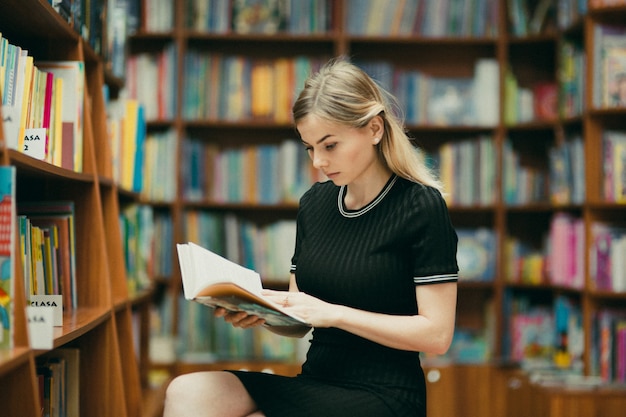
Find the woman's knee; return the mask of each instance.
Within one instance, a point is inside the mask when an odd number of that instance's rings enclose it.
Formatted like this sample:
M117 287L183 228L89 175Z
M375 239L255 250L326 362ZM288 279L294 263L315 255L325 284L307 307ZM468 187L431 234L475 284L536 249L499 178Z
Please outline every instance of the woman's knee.
M245 416L255 411L256 406L241 383L233 374L226 372L198 372L178 376L171 381L166 391L165 404L166 410L184 409L189 410L211 410L214 414L209 413L204 415L215 415L224 416L228 415ZM187 415L195 415L191 413Z

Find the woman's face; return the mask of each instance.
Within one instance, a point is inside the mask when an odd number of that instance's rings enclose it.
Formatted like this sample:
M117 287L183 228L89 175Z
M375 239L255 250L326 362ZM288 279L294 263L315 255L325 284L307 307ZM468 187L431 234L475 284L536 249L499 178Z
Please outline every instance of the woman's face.
M377 154L376 145L382 136L382 120L375 118L366 126L362 128L354 128L326 121L314 115L310 115L305 118L296 126L315 168L319 169L331 180L337 185L346 185L363 178L367 178L367 173L374 172L373 168L380 163Z

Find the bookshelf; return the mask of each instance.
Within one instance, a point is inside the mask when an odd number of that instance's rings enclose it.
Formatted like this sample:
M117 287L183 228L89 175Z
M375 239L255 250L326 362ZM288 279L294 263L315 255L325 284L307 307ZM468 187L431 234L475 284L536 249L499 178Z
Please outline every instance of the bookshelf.
M379 8L373 3L346 0L328 3L327 28L303 33L288 29L267 33L239 33L228 25L228 19L206 19L205 2L190 2L196 9L175 1L173 26L155 32L143 25L130 37L131 55L166 52L173 45L177 52L175 86L167 88L177 92L174 118L166 116L147 121L149 131L174 131L177 139L177 161L189 161L188 152L193 146L206 147L196 171L184 163L178 163L177 199L162 208L172 215L175 241L191 240L189 230L202 230L190 225L190 213L232 218L261 225L294 218L297 209L293 201L262 203L252 200L215 198L212 167L222 151L280 143L294 134L281 109L262 102L254 106L254 86L235 82L248 79L240 71L234 81L218 70L222 64L232 71L304 56L312 60L346 54L372 72L382 83L405 82L395 92L408 107L407 127L418 143L441 168L456 151L465 170L473 175L476 162L468 154L487 151L489 164L481 163L480 184L459 184L453 173L441 172L452 192L450 210L454 226L467 230L486 229L496 234L494 274L483 280L460 280L457 326L465 343L445 358L425 358L427 373L433 372L429 393L434 399L458 391L458 402L447 401L450 410L465 410L468 403L482 416L512 411L528 397L558 401L568 401L569 396L519 378L519 359L524 357L524 341L512 340L513 328L528 329L534 315L544 316L568 305L581 321L568 332L572 350L566 359L577 372L590 377L599 375L594 352L597 311L624 311L625 293L598 289L589 270L592 224L602 222L623 227L624 203L609 201L604 193L603 137L605 130L624 130L624 108L603 108L592 104L599 77L592 64L597 49L594 28L601 23L624 27L625 6L571 1L478 1L485 15L465 13L466 21L441 11L454 2L432 2L425 22L415 27L399 18L418 19L405 9ZM496 82L483 90L474 113L488 118L477 122L435 117L403 94L405 90L435 79L464 80L481 78ZM167 307L161 314L175 318L159 336L180 336L179 344L190 346L188 322L194 314L180 297L180 275L174 267L169 278L160 281ZM246 367L256 369L275 360L235 356L221 359L193 354L168 364L151 363L148 368L176 372L225 367ZM492 408L464 397L458 381L474 381L479 374L481 398L509 383L513 385ZM583 246L558 256L547 251L570 225L563 218L576 225ZM553 351L567 347L555 337L537 346L544 364L554 364ZM577 155L570 176L550 169L564 162L564 155ZM220 83L203 74L217 74L217 81L231 81L231 97L217 95ZM193 172L207 172L205 184L188 184ZM572 269L558 274L546 271L546 263ZM299 365L292 360L279 372L294 373ZM208 241L217 234L204 231L200 236ZM205 349L215 337L198 341ZM227 232L221 243L235 240ZM563 258L580 261L570 266ZM605 380L600 386L611 386L612 380ZM446 415L435 408L429 414ZM446 17L454 28L446 29ZM279 85L273 84L277 96Z
M107 141L106 116L103 86L118 90L122 84L106 67L105 61L96 52L101 44L92 39L82 37L44 0L12 1L8 0L0 5L0 33L13 45L26 49L37 65L37 61L78 61L84 65L84 92L78 99L84 110L81 122L83 134L82 153L76 154L83 168L70 169L37 159L9 146L12 139L4 136L4 129L0 129L2 165L13 165L16 170L16 197L17 207L24 203L57 200L72 201L74 206L76 285L75 290L76 306L64 312L62 326L54 327L52 349L31 349L29 343L23 268L18 256L11 275L15 281L14 306L14 348L0 351L0 399L7 415L39 416L46 403L39 395L38 366L47 358L62 355L65 351L78 352L78 363L71 375L72 382L79 383L77 398L73 396L76 414L100 416L142 416L142 395L132 321L133 309L150 299L130 297L127 289L118 220L119 206L117 185L112 180L111 149ZM90 2L94 9L105 2ZM14 252L21 253L17 243Z

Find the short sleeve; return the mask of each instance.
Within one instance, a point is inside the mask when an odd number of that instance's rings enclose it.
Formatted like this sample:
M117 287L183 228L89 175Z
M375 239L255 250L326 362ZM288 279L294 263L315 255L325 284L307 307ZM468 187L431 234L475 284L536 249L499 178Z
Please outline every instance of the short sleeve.
M414 260L413 268L414 284L419 285L458 281L458 267L456 259L457 244L458 238L451 222L445 201L439 191L426 186L417 198L417 212L419 226L413 238L413 243L411 247Z

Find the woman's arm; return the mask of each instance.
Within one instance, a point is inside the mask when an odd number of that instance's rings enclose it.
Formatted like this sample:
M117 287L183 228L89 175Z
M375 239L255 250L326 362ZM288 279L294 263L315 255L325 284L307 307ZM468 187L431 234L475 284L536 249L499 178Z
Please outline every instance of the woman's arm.
M306 320L315 327L335 327L349 332L386 346L399 349L437 354L444 354L450 346L454 332L456 309L457 283L442 283L440 284L422 285L416 287L416 294L419 311L418 315L406 316L398 316L369 312L325 302L301 292L290 292L287 310ZM275 303L285 299L285 292L269 291L266 293Z

